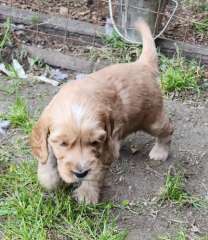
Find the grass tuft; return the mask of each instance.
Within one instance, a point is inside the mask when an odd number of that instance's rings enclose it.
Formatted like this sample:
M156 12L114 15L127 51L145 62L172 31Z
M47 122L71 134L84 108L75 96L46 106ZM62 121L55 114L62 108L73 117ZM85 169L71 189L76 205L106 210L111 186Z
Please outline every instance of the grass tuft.
M208 11L208 5L207 0L202 0L198 1L192 0L182 0L181 3L181 5L185 8L190 8L196 12L194 13L202 13Z
M111 63L126 63L134 61L139 57L141 50L141 49L138 45L130 44L129 44L122 40L120 36L119 37L117 33L113 32L112 36L103 37L103 43L105 46L101 48L91 48L89 55L89 56L92 60L96 60L100 59L109 61Z
M164 187L160 195L160 199L158 199L162 202L167 201L171 202L175 204L179 204L181 206L187 205L200 209L208 209L208 201L205 199L201 197L193 196L186 191L184 182L185 184L184 176L181 172L177 172L173 174L170 168L166 176L165 181Z
M162 236L157 239L159 240L187 240L188 238L187 234L183 231L182 230L178 232L174 237L166 236Z
M41 20L40 15L36 14L35 15L33 14L31 18L31 21L33 25L37 25L41 23Z
M208 18L206 17L207 18L200 20L202 21L197 22L193 22L193 27L196 32L202 34L207 34L208 30Z
M199 84L202 79L204 75L204 71L201 67L197 65L197 63L193 61L191 62L186 61L185 59L179 56L177 56L171 59L169 59L163 56L161 56L161 85L163 89L166 93L171 92L180 92L190 90L194 91L199 92L200 88L199 89Z
M14 127L18 127L22 129L25 133L30 133L32 129L33 124L33 120L30 117L28 108L26 103L24 99L19 97L17 97L15 101L9 108L9 110L7 114L2 114L1 117L2 118L9 121Z
M186 200L188 195L184 189L183 176L179 173L178 173L174 175L171 174L170 170L169 170L165 180L165 185L161 195L161 199L164 200L172 201L177 203L181 203L185 200Z
M42 240L51 239L65 239L82 240L86 239L93 240L122 240L126 237L126 232L119 232L112 221L109 220L112 219L111 213L112 204L98 204L97 206L85 205L78 205L71 199L69 190L61 189L55 192L45 193L43 192L38 183L36 177L36 162L32 161L24 161L19 165L11 164L0 176L0 195L1 199L0 208L0 226L3 230L4 235L4 239L17 239L34 240L38 239Z
M191 238L188 235L185 231L182 230L180 231L174 236L167 235L165 236L161 236L158 238L156 239L159 240L187 240ZM196 240L208 240L208 236L206 234L205 236L192 238L190 239Z
M0 49L1 49L5 48L7 44L11 42L11 22L10 18L7 18L7 19L3 26L3 31L0 35Z

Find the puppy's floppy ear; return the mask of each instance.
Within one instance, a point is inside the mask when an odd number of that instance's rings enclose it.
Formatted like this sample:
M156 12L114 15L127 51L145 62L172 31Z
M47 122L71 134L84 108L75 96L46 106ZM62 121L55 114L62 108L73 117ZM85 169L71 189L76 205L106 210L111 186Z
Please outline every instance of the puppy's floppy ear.
M112 118L111 118L110 114L106 114L103 116L105 124L105 128L107 135L107 139L110 139L112 136L114 127L114 123Z
M32 151L33 153L38 159L42 164L45 164L47 162L48 158L48 145L47 140L49 132L49 117L47 116L47 112L43 112L43 113L34 127L32 131L31 137L31 141Z
M105 126L107 133L107 137L108 139L112 139L116 140L119 139L120 129L121 125L116 124L118 125L116 127L115 124L113 117L112 118L111 114L107 115L106 114L105 120L106 118L106 128Z

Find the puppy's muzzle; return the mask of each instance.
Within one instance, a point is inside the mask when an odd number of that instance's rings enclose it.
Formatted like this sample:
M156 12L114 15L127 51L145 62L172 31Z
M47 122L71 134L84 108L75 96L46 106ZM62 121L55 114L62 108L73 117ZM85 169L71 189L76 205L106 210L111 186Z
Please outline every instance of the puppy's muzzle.
M80 172L76 172L72 171L73 174L78 178L85 178L83 177L87 176L88 172L89 174L90 169L88 169L88 170Z

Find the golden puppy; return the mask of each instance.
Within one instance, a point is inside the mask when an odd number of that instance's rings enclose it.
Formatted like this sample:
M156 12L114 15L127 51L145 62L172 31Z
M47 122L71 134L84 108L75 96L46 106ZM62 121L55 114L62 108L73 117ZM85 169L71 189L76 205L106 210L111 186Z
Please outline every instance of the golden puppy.
M133 63L112 65L89 75L84 80L67 82L44 110L32 133L32 146L33 154L39 159L38 174L40 183L46 188L51 190L58 186L61 180L69 184L79 181L80 185L75 191L74 195L79 202L85 201L87 203L97 203L105 172L113 160L119 158L120 141L129 134L138 130L144 131L156 137L156 143L149 155L151 159L166 161L168 155L170 142L173 129L171 124L164 112L162 95L157 81L158 73L157 55L154 41L148 26L144 21L140 20L136 25L142 36L143 44L143 50L139 59Z

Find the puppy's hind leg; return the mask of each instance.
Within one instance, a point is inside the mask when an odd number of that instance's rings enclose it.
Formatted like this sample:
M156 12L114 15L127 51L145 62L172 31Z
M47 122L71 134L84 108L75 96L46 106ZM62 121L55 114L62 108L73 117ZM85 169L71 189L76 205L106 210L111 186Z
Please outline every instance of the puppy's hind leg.
M49 153L47 162L44 164L43 164L39 162L38 165L38 179L41 185L46 189L50 191L55 189L60 185L62 181L59 175L57 167L57 160L53 153L52 149L48 144L48 149Z
M150 159L163 161L167 160L169 154L170 148L171 139L173 132L173 126L170 120L166 115L164 112L161 112L156 119L156 121L147 128L147 132L156 137L156 142L149 154Z

